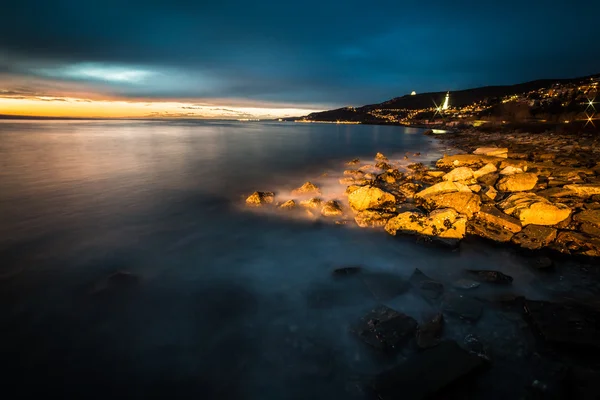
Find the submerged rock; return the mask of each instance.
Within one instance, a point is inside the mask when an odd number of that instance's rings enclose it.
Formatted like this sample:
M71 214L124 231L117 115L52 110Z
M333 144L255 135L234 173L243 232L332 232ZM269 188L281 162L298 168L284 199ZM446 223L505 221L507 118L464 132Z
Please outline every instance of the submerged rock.
M483 308L480 302L470 297L464 295L453 293L448 293L443 297L442 309L448 313L459 317L462 319L473 321L477 321L481 316Z
M279 206L280 209L284 209L289 210L296 208L296 202L293 200L288 200Z
M443 314L438 313L418 326L416 337L417 346L422 349L430 348L435 346L440 343L440 338L442 333L444 320L443 319Z
M292 191L292 194L295 195L309 194L313 193L316 194L320 194L320 189L315 185L310 182L306 182L300 187Z
M360 319L357 325L351 329L359 338L371 346L382 351L398 351L402 346L414 333L417 327L417 322L409 316L398 312L385 306L379 306Z
M394 274L382 272L372 272L361 275L360 278L375 299L379 301L388 301L395 298L404 293L408 290L408 283L401 277Z
M470 218L476 213L479 212L481 204L481 198L475 194L467 192L456 192L452 193L439 193L426 196L420 198L420 204L430 211L442 208L451 208L457 211L458 213L463 214Z
M517 244L522 247L527 249L534 250L540 249L549 245L557 236L557 229L549 227L537 225L527 225L522 231L514 235L512 239L513 243Z
M435 395L442 399L443 388L476 372L484 366L484 360L463 350L454 342L443 342L436 346L416 354L389 370L377 376L371 384L379 399L385 400L404 399L422 399L431 398Z
M349 266L347 267L343 267L337 268L333 270L333 275L336 276L343 276L356 275L362 271L362 268L358 266Z
M360 212L355 216L355 220L358 226L363 228L370 227L382 227L386 225L388 220L395 216L395 214L383 211L365 210Z
M512 284L513 278L498 271L488 270L475 270L467 269L465 271L474 276L478 280L482 282L494 283L501 284Z
M364 186L352 192L348 195L348 200L351 208L356 212L370 209L394 211L396 206L396 200L395 196L376 187L372 186Z
M261 192L257 191L252 194L246 199L246 204L252 206L261 206L267 204L272 204L274 200L274 192Z
M410 283L413 287L425 300L430 301L434 301L439 299L442 295L444 291L444 286L443 284L432 279L426 275L420 270L416 268L411 276L409 280Z
M476 281L468 279L459 279L453 283L453 286L458 289L467 290L478 288L480 285L480 283Z
M453 239L461 239L465 236L467 219L452 209L440 209L432 212L428 215L421 214L416 212L404 212L389 220L385 227L385 231L395 236L397 232Z
M343 213L342 206L341 208L341 203L335 200L331 200L326 202L323 206L321 210L321 214L324 216L329 217L341 216Z
M566 205L559 203L553 203L544 198L531 193L519 193L510 196L498 205L505 213L519 218L523 226L531 224L538 225L554 225L568 218L571 213L571 209Z
M535 174L531 173L523 173L519 174L506 176L502 178L497 182L496 187L499 191L504 192L518 192L527 191L533 189L537 183L538 178Z

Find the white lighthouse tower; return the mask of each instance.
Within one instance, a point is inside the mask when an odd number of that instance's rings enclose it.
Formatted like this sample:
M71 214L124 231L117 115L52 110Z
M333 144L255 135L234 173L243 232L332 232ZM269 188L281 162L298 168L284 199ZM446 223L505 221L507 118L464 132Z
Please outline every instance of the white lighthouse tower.
M449 103L449 93L448 91L445 97L444 102L442 106L442 110L446 110L449 109L450 104Z

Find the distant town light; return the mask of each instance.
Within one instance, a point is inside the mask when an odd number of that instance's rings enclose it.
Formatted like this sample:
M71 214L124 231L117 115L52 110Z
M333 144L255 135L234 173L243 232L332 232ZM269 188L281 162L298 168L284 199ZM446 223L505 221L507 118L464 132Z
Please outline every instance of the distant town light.
M416 91L412 91L411 94L412 96L416 95Z

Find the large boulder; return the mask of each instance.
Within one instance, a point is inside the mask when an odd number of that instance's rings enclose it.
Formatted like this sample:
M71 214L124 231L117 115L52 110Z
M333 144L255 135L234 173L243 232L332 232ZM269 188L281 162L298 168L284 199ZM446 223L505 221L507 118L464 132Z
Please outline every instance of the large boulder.
M493 157L507 158L508 156L508 148L485 147L484 147L480 148L477 148L473 153L473 154L478 155L495 156Z
M425 189L415 194L415 198L423 198L430 195L435 194L449 193L456 192L471 192L467 185L457 182L443 181Z
M261 206L267 204L272 204L274 200L274 192L261 192L257 191L252 194L246 199L246 204L250 206Z
M362 211L370 209L394 211L395 209L396 200L395 196L376 187L372 186L364 186L348 194L348 200L351 207L354 211Z
M548 246L557 236L557 230L551 227L536 225L528 225L520 232L514 235L512 239L513 243L517 244L526 249L535 250Z
M306 182L300 187L292 191L293 196L294 195L315 194L320 194L320 190L317 186L310 182Z
M452 181L450 182L470 180L474 178L474 173L470 168L466 167L461 167L454 169L443 176L442 179L445 181Z
M564 188L573 191L577 196L584 197L590 197L596 195L600 195L600 184L574 184L570 185L565 185Z
M467 154L459 154L450 156L446 155L441 159L437 161L436 165L438 168L447 169L454 168L462 166L471 167L475 167L479 168L485 165L490 163L496 166L502 162L505 159L500 157L495 157L483 155Z
M491 163L490 163L473 172L473 176L477 179L483 176L488 174L497 172L497 169L495 165Z
M467 192L455 192L451 193L432 194L421 198L419 202L427 209L431 211L436 209L445 208L451 208L457 211L458 213L463 214L470 218L480 210L481 202L481 198L475 194Z
M500 227L501 229L512 233L516 233L522 230L521 224L519 220L504 213L499 210L495 207L491 205L483 205L480 209L476 215L476 219L480 221Z
M384 229L390 234L395 235L399 232L404 233L438 237L452 239L461 239L465 236L467 219L452 209L442 209L434 211L427 215L416 212L404 212L389 220Z
M522 173L518 174L506 176L502 178L497 182L496 187L499 191L504 192L516 192L527 191L533 189L537 183L538 178L535 174L531 173Z
M395 214L383 211L382 212L373 210L365 210L360 212L354 217L357 225L363 228L368 227L382 227L386 225L389 219L391 219Z
M538 225L554 225L568 218L571 213L571 209L566 205L559 203L553 203L544 198L531 193L520 193L512 195L498 205L505 213L520 219L523 226L531 224Z

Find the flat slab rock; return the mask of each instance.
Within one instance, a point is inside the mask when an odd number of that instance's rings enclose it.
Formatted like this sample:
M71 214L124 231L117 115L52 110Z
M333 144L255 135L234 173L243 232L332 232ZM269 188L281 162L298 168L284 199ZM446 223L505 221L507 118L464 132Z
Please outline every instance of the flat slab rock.
M362 341L377 349L382 351L391 352L399 350L406 341L413 336L417 328L417 324L416 320L406 314L400 313L388 307L381 305L368 313L351 329Z
M547 341L552 343L581 349L583 351L587 351L591 350L600 351L600 313L596 311L582 307L542 301L538 301L526 300L524 306L525 312L531 319L532 323L535 328Z
M375 378L371 385L380 398L384 400L403 399L424 399L436 394L452 383L476 372L485 365L485 361L480 357L473 355L462 349L455 342L449 341L441 343L437 346L419 353L405 361L401 364L381 374Z

